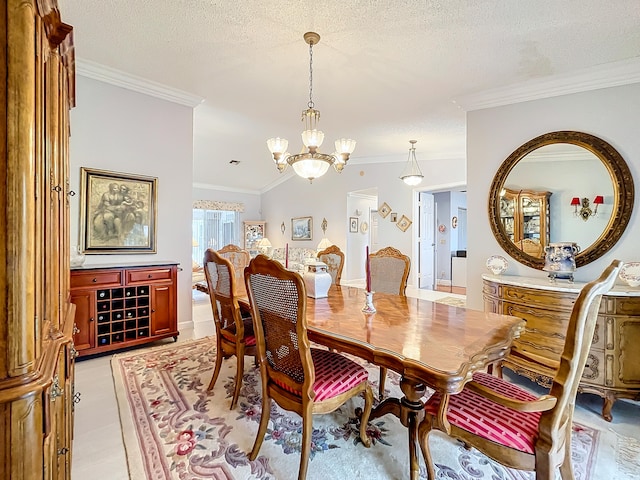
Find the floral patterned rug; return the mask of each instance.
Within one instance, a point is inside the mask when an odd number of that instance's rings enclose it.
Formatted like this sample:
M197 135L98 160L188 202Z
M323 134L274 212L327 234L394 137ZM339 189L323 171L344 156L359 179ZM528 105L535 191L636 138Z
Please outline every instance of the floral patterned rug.
M215 350L213 337L113 355L112 366L131 480L257 479L262 480L297 478L302 421L298 415L280 409L273 403L269 427L257 460L249 461L247 455L253 445L261 412L259 370L246 358L243 384L236 410L229 410L235 371L235 358L224 360L221 374L212 392L206 391L213 369ZM332 414L315 416L311 457L307 479L408 479L407 431L393 415L387 415L371 422L368 431L372 439L371 449L365 448L358 437L358 420L354 414L355 408L363 403L363 399L354 399ZM438 477L454 480L527 480L535 478L533 474L504 468L474 450L468 451L457 442L442 435L432 435L431 444ZM572 450L576 480L588 480L597 449L599 430L574 423ZM400 396L397 374L390 372L387 384L390 395ZM367 365L375 384L378 378L378 367ZM427 478L423 464L420 478Z

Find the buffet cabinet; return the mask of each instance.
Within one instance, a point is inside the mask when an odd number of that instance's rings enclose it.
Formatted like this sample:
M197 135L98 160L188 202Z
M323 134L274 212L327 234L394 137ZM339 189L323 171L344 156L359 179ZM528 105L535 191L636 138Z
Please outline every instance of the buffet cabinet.
M485 311L508 314L523 318L526 322L525 330L519 339L514 341L510 354L504 359L502 366L531 379L548 389L559 366L571 310L583 284L550 284L548 280L517 277L503 277L484 275L483 280L483 292ZM612 420L612 406L618 398L640 400L640 302L640 290L615 287L612 291L602 297L594 336L579 388L579 392L599 394L604 400L602 415L608 421Z
M177 340L177 263L156 263L142 265L77 267L71 271L71 300L76 306L74 344L79 356L101 353L171 337Z
M0 37L0 112L6 119L0 127L0 166L3 187L0 194L0 255L3 266L0 275L0 479L70 479L73 429L74 377L74 349L72 341L74 310L69 298L69 200L75 193L70 190L68 161L69 111L74 106L74 56L71 27L61 22L56 0L5 0L0 7L0 23L3 33Z

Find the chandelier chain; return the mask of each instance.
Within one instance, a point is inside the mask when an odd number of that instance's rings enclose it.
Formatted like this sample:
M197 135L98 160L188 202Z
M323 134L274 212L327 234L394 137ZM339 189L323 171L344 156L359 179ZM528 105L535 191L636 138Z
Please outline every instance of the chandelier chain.
M313 60L313 45L312 41L309 45L309 56L310 60L309 65L309 98L308 107L312 109L314 108L314 103L312 98L313 82L313 70L312 66Z

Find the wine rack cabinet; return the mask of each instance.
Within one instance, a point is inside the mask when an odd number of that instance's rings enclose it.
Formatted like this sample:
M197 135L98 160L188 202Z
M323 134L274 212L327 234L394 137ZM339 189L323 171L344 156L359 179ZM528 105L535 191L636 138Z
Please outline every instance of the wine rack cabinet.
M177 317L176 284L177 264L134 265L133 266L78 268L71 271L71 300L76 306L76 326L74 338L75 347L80 356L88 355L110 351L141 344L172 336L177 339Z

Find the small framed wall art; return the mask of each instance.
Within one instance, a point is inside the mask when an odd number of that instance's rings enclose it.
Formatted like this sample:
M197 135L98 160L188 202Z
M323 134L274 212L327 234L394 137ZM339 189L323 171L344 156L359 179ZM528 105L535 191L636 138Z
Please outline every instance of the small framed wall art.
M291 219L292 225L292 240L312 240L312 216L306 217L297 217Z
M396 224L398 228L404 232L409 228L412 223L412 222L409 218L404 215L400 218L400 219Z
M358 218L356 217L350 217L349 228L349 232L352 233L357 233L358 231Z
M390 215L390 221L395 223L396 221L397 223L397 214L396 212L392 212Z
M379 206L378 212L379 214L382 218L386 218L389 214L391 211L391 207L385 202L383 202L383 204Z

